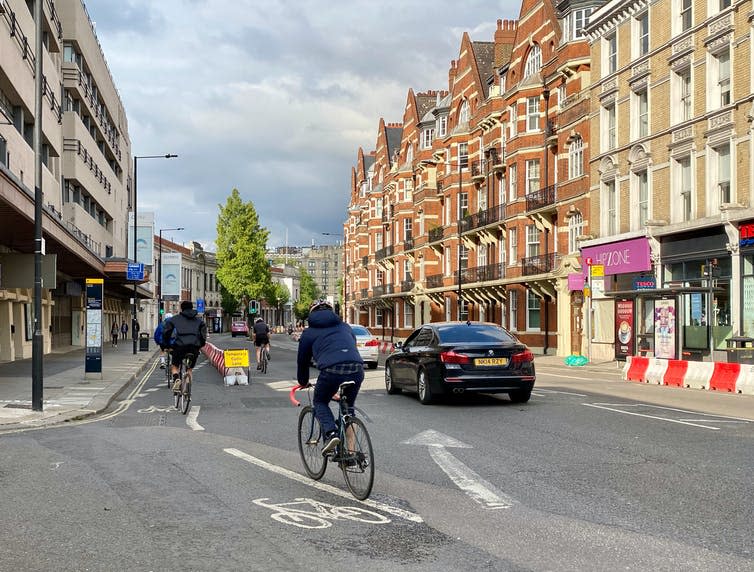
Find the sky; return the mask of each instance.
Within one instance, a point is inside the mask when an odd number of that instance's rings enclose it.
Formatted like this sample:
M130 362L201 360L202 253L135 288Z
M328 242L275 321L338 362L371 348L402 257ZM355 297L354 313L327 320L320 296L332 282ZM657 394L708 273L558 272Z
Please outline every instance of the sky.
M334 244L340 240L350 194L351 167L355 166L359 146L367 153L375 148L379 120L401 122L409 87L417 92L447 88L449 62L457 58L463 33L468 31L472 40L492 42L497 19L517 19L520 2L509 0L352 0L89 0L85 3L124 106L134 156L177 154L177 159L138 160L138 212L155 212L156 229L185 226L185 230L164 232L162 236L183 244L196 240L209 250L214 249L218 211L234 187L255 206L261 225L269 230L268 247Z

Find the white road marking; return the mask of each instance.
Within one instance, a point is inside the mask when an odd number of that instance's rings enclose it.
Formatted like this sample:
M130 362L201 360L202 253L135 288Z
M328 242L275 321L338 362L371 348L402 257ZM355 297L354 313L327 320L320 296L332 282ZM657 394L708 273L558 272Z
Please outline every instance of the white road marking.
M688 414L697 416L710 417L714 418L713 421L718 421L718 419L726 419L747 422L754 423L754 419L721 415L710 413L705 413L670 407L644 403L634 403L630 404L624 403L608 403L600 402L596 405L613 406L617 407L621 406L626 407L643 407L664 410Z
M151 392L158 391L162 388L156 387L154 388L152 388L145 390L147 392Z
M200 406L193 406L187 415L186 420L187 425L194 431L202 431L206 430L197 422L197 420L200 410Z
M583 394L561 391L545 389L541 388L537 388L537 391L546 393L550 393L568 395L580 397L587 397L587 395Z
M162 407L151 405L149 407L137 410L137 413L169 413L177 410L173 407Z
M584 403L585 406L607 410L624 414L636 416L669 422L692 426L713 430L720 430L720 428L688 422L656 416L621 410L615 408L607 407L597 404Z
M322 491L349 499L353 499L350 494L333 486L323 483L317 481L313 481L309 478L279 466L267 462L261 459L254 457L235 448L224 448L224 452L237 457L249 463ZM405 510L382 503L367 499L363 501L356 501L362 504L412 522L423 523L423 519L418 515Z
M550 373L546 371L542 371L540 368L536 368L538 373L550 377L554 377L570 379L589 381L593 381L595 379L593 378L580 377L568 375L561 375Z
M405 444L427 446L433 460L453 482L460 489L475 501L488 509L495 509L510 508L514 503L512 498L498 490L494 486L453 456L445 447L471 448L471 446L434 430L427 430L402 443Z
M277 381L265 383L265 385L277 391L289 391L293 387L299 384L294 380L283 380L281 381Z

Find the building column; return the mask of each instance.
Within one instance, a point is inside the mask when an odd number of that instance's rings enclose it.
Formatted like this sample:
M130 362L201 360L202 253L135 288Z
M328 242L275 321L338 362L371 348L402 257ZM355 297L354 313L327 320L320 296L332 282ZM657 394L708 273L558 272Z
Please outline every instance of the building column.
M737 336L741 335L742 315L741 298L742 300L742 291L741 260L739 248L740 234L738 227L726 220L724 226L728 239L727 249L731 252L730 308L730 316L732 329L730 335Z
M11 332L11 324L13 324L13 302L9 300L0 300L0 332L0 361L13 361L15 355L13 339Z
M559 278L555 281L556 299L557 333L557 341L556 356L567 356L571 354L571 325L572 321L571 317L572 307L571 293L568 287L568 282L567 278Z

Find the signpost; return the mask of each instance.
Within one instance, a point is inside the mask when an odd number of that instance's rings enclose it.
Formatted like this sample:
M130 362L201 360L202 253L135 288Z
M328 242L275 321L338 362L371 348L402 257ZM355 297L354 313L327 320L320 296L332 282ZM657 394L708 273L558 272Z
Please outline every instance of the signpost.
M127 281L144 281L144 263L128 263L127 270Z
M249 367L249 353L247 349L236 349L234 350L224 350L223 354L225 369L224 381L226 386L233 385L248 385L249 377L243 370Z
M205 312L205 300L202 298L198 298L197 301L196 307L197 313L202 314Z
M102 318L103 296L103 286L104 280L100 278L93 278L91 279L86 279L86 341L85 364L85 373L102 373Z

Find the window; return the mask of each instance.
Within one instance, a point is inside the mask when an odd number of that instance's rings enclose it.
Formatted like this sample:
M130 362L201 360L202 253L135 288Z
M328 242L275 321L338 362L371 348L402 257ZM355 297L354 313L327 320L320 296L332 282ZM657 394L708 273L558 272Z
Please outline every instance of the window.
M518 290L508 290L509 304L509 326L511 330L515 332L518 331Z
M450 321L453 319L451 314L452 310L452 303L451 299L446 297L445 300L445 321Z
M375 326L382 326L383 324L383 309L379 307L375 307Z
M441 115L437 121L437 127L438 137L442 137L446 136L447 132L447 115Z
M605 47L606 59L605 66L608 74L616 73L617 69L617 32L614 31L605 38Z
M459 124L468 124L469 120L470 113L468 100L463 100L460 107L459 114Z
M576 137L569 146L568 157L569 175L569 179L574 179L583 176L583 161L584 157L583 144L581 137Z
M718 0L719 2L719 9L722 10L731 6L731 0Z
M443 255L444 262L444 272L445 276L452 276L451 259L451 254L450 247L444 247L444 257Z
M529 290L527 296L527 330L540 330L540 299L533 291Z
M412 237L412 226L413 222L411 218L407 218L405 219L404 220L404 239L409 241Z
M635 110L634 135L638 138L646 137L649 133L648 125L649 121L648 114L648 94L646 89L645 89L633 95Z
M524 73L524 79L536 74L541 70L541 50L538 44L534 44L530 49L526 63Z
M583 218L582 214L577 212L568 219L568 252L573 253L578 251L578 237L584 234L583 230L584 226Z
M671 86L673 103L670 110L673 123L683 122L691 119L693 111L692 102L691 69L690 67L672 74L672 82Z
M500 232L499 239L497 244L498 256L498 262L504 265L506 261L505 233Z
M510 108L510 137L513 137L517 135L518 122L517 111L517 105L515 102Z
M487 190L481 186L477 190L477 207L478 211L487 211Z
M636 37L636 53L637 57L641 57L649 52L649 15L647 10L644 13L636 17L635 21Z
M673 209L673 222L683 222L690 221L692 216L692 199L691 176L691 162L690 157L683 157L675 162L674 177L675 187L677 190L678 201L672 203Z
M648 181L648 175L646 170L642 170L632 175L635 197L635 215L634 230L642 229L649 218L649 209L650 207Z
M572 30L572 38L575 40L581 39L586 37L584 30L589 25L589 19L592 9L593 8L586 8L582 9L576 10L571 15L573 21Z
M517 255L517 228L512 228L514 229L509 229L508 234L509 238L508 242L509 250L509 265L516 265Z
M412 278L412 264L410 260L405 258L404 263L404 280L411 280Z
M469 320L469 304L467 300L461 299L459 306L459 320L464 321Z
M692 24L692 0L680 0L680 27L681 31L685 31L691 28Z
M468 192L462 192L458 194L458 218L460 219L468 215Z
M427 149L431 148L434 137L435 129L433 128L425 128L422 133L422 148Z
M730 53L729 49L726 49L717 56L717 75L718 73L717 87L719 94L719 105L724 106L729 105L731 101L731 86L730 63Z
M459 170L464 169L468 167L468 143L462 142L464 143L459 143L458 148L459 158L458 156L459 162Z
M617 146L616 133L616 114L615 103L613 102L602 108L603 119L602 123L603 131L603 150L605 151L613 149Z
M375 251L382 249L383 245L383 236L380 234L376 234L375 237Z
M535 225L527 225L526 230L526 257L534 257L539 255L540 243L540 235L539 231Z
M539 130L539 98L536 96L532 97L527 97L527 132L535 131Z
M730 146L726 144L716 149L717 157L717 186L718 190L719 204L731 203L731 176L730 153Z
M559 109L563 109L565 102L567 98L567 93L566 84L562 82L557 88L557 104Z
M526 193L529 194L538 191L540 188L540 160L538 159L526 160Z
M510 165L509 170L508 180L509 184L509 201L512 202L516 200L517 196L517 165L514 163Z
M487 266L488 254L486 246L482 244L477 247L476 252L477 257L476 261L477 267L482 267Z
M618 233L618 220L616 186L615 180L612 180L605 183L603 188L604 198L600 203L605 206L603 224L603 236L610 236Z
M413 305L404 300L403 305L404 328L414 328L414 310Z
M464 270L468 268L468 249L463 243L459 243L459 250L458 254L459 258L458 265L459 263L459 269Z

